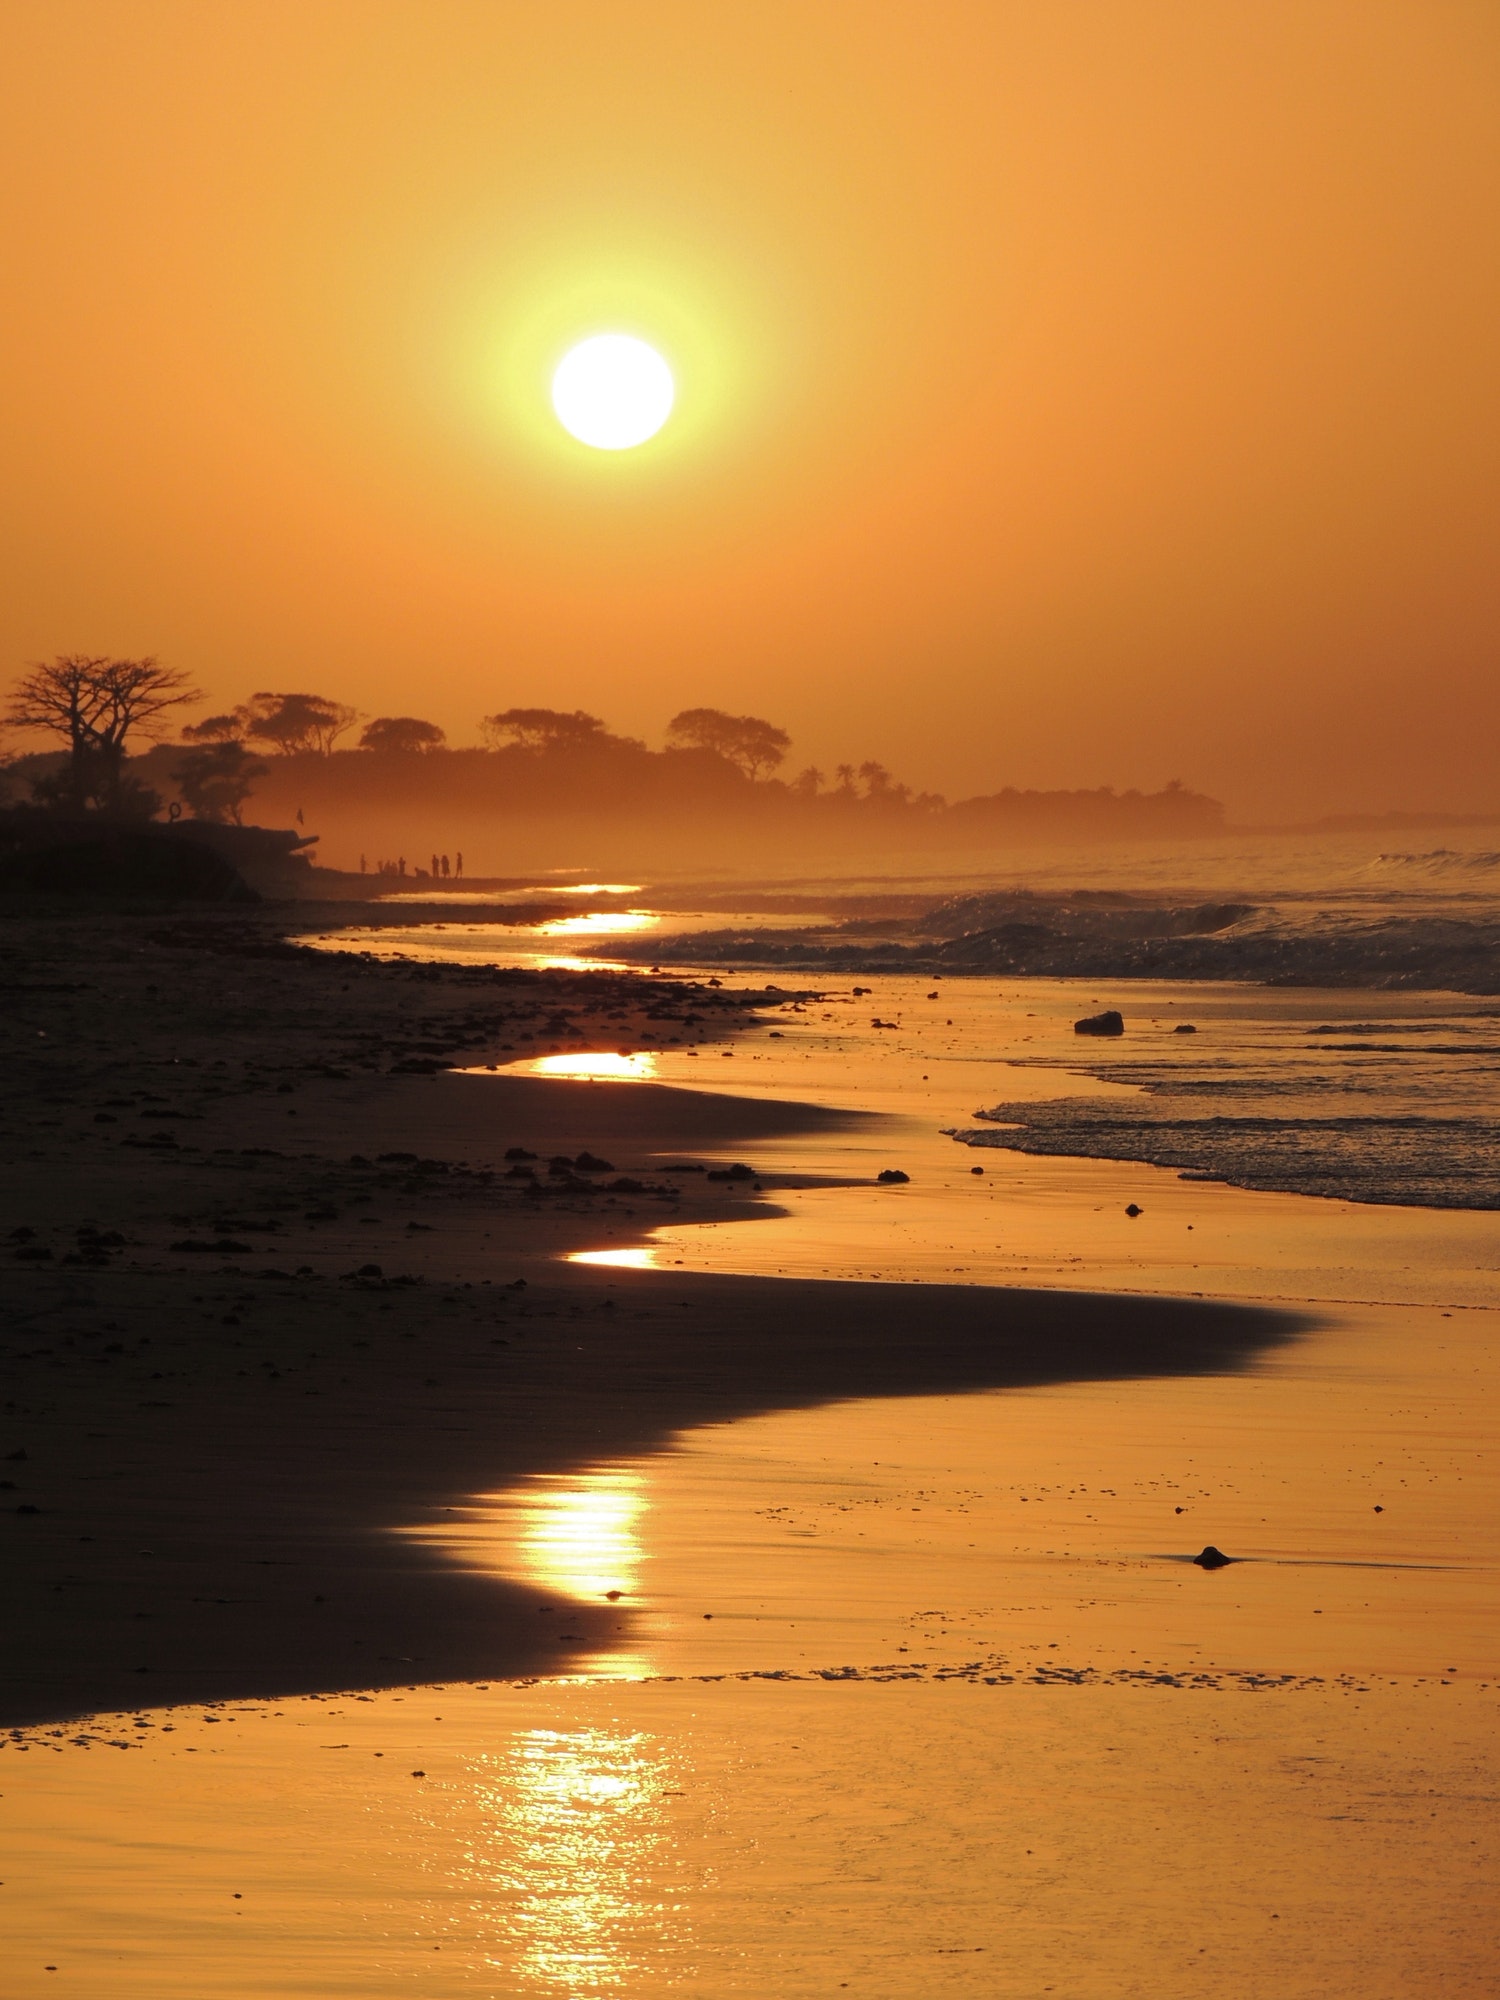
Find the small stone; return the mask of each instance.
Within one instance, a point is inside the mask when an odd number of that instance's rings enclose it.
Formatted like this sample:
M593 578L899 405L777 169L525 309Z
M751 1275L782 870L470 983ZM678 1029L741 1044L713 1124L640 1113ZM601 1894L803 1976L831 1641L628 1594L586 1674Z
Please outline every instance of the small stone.
M1192 1560L1194 1564L1206 1570L1213 1570L1230 1565L1238 1559L1227 1557L1216 1546L1209 1544Z

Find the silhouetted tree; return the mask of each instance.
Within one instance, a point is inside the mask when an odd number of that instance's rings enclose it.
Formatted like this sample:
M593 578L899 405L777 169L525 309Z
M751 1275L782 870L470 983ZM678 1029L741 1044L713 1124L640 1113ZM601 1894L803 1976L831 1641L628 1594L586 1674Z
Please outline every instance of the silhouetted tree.
M803 769L792 782L791 789L800 795L808 797L816 797L821 791L825 780L824 773L817 766L808 766Z
M338 739L360 719L357 709L315 694L259 692L234 712L245 737L272 744L283 755L313 751L328 757Z
M65 739L70 759L66 771L36 787L38 795L80 811L95 803L108 811L151 814L157 802L154 794L124 779L127 740L134 729L151 736L164 713L202 697L180 670L162 667L153 656L135 659L74 655L36 664L15 688L5 719L13 728L40 729Z
M424 753L442 746L446 740L446 733L439 725L414 717L378 717L365 726L360 739L360 748L379 753Z
M267 765L252 756L239 741L220 741L205 744L188 752L172 774L184 802L194 817L208 822L242 824L242 809L256 779L266 774Z
M518 707L482 718L480 727L487 743L495 748L511 744L530 750L545 751L613 741L602 720L581 710L566 713L543 708L522 708Z
M668 724L667 739L676 746L709 750L739 767L751 780L775 770L784 759L792 741L788 733L760 718L732 715L709 707L681 711Z
M242 710L206 718L197 723L184 726L180 736L185 743L206 744L240 741L246 732L246 722Z

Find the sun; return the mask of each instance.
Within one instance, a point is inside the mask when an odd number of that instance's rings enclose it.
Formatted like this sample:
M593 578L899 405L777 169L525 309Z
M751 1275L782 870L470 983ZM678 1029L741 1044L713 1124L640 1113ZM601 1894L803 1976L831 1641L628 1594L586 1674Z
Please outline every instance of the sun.
M606 332L581 341L562 358L552 379L552 403L560 423L575 439L596 449L616 451L639 446L657 433L670 415L676 395L672 373L662 355L637 336Z

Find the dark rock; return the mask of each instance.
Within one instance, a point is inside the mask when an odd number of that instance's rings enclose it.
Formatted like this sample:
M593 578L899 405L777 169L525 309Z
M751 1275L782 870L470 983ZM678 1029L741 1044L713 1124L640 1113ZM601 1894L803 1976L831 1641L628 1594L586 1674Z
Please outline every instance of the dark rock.
M1178 1023L1174 1029L1175 1034L1194 1034L1198 1031L1194 1024L1186 1023Z
M1209 1544L1192 1560L1194 1564L1206 1570L1214 1570L1230 1565L1238 1559L1226 1556L1216 1546Z
M898 1184L909 1183L910 1175L900 1169L884 1169L877 1176L877 1182L885 1184Z
M574 1159L573 1164L576 1171L582 1173L599 1173L615 1171L613 1164L585 1150Z
M1134 1218L1139 1216L1143 1211L1140 1206L1132 1202L1126 1206L1125 1211L1128 1217Z
M503 1157L508 1161L533 1161L539 1156L535 1153L521 1146L513 1146L505 1150Z
M1110 1009L1095 1015L1077 1020L1074 1024L1074 1034L1104 1037L1121 1036L1125 1030L1122 1014L1117 1010Z

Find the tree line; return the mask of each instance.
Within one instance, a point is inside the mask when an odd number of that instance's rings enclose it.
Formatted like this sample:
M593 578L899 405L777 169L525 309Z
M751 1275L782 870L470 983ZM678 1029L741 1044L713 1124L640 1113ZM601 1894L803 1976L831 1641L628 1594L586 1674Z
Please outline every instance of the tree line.
M358 769L382 770L381 791L461 787L474 804L513 810L639 811L772 808L838 815L857 805L860 819L943 819L981 832L1027 818L1063 827L1071 820L1095 829L1214 832L1224 821L1221 805L1174 782L1159 792L1018 792L1013 788L950 805L940 794L914 791L876 760L837 764L831 776L812 764L783 778L792 737L769 719L702 706L684 709L669 719L662 751L610 730L603 719L585 711L516 706L479 718L482 749L451 748L441 725L413 715L364 716L353 706L310 692L260 691L233 708L181 726L181 711L204 699L185 674L150 658L67 655L33 666L14 687L3 720L12 729L49 733L67 753L34 776L32 790L37 805L70 811L149 819L164 803L147 778L166 780L194 819L239 824L257 783L273 770L305 769L313 795L362 790ZM154 742L150 756L131 758L132 744ZM492 778L473 767L475 760L494 767Z

